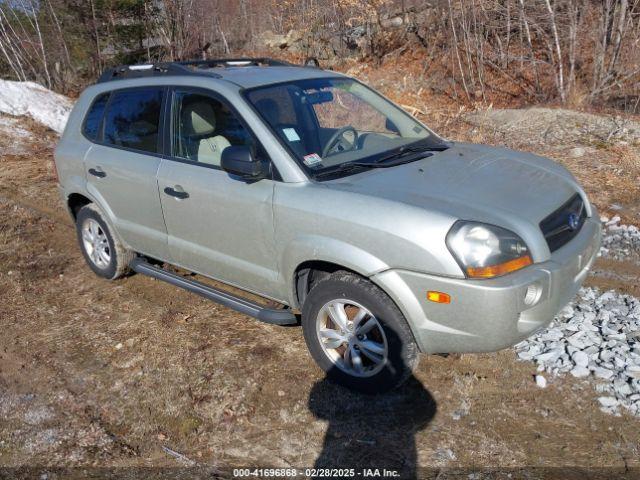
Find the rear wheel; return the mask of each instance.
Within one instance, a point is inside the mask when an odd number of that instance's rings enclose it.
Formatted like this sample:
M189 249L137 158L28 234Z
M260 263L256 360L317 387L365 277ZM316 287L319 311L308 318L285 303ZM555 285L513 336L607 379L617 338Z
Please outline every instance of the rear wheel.
M379 288L367 280L347 272L337 272L315 284L303 305L302 323L306 342L314 359L331 380L353 389L369 393L384 392L396 387L408 378L418 362L418 349L405 319L393 301Z
M112 280L120 277L127 273L129 264L135 255L123 245L111 231L98 208L93 203L85 206L78 212L76 220L76 227L79 244L86 261L90 268L99 276Z

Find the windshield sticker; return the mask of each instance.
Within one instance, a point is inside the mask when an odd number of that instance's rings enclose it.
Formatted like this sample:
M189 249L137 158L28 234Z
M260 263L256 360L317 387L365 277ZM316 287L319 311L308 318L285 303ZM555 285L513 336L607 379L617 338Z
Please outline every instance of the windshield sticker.
M299 141L300 141L300 137L299 136L294 128L283 128L282 130L288 141L292 142Z
M310 167L321 166L318 164L322 164L322 160L320 156L316 153L312 153L303 157L303 161L306 166Z

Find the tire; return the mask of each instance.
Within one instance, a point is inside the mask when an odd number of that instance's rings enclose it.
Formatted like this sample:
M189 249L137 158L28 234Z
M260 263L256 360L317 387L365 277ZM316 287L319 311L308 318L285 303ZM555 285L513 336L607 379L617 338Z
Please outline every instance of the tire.
M76 218L76 229L78 241L85 260L91 269L99 276L110 280L114 280L127 274L129 270L129 264L135 256L134 252L127 249L121 242L104 219L99 209L93 204L89 204L80 209ZM99 245L96 250L95 245Z
M408 379L419 360L418 348L406 320L393 301L378 287L366 279L340 270L328 276L314 285L305 300L302 311L302 324L305 340L312 357L331 381L362 393L382 393L395 388ZM339 323L345 323L340 312L346 313L347 329L341 329Z

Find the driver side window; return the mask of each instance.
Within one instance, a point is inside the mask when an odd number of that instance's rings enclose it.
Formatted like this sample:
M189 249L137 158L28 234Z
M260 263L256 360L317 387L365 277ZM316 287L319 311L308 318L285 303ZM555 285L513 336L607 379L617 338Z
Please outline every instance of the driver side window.
M241 123L235 114L223 103L209 96L198 93L177 91L174 96L172 124L172 156L183 159L214 166L220 167L222 152L228 147L245 145L253 148L255 146L251 135Z

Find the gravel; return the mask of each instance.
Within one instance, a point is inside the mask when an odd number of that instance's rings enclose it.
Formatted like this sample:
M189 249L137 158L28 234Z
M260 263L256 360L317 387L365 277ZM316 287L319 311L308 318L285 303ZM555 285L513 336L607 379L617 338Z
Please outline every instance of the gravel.
M516 136L527 139L528 143L565 146L570 145L578 147L600 143L615 144L632 144L640 140L640 123L619 116L603 115L597 115L565 109L534 107L522 109L491 109L472 112L465 115L464 119L477 127L487 128L511 137ZM577 157L595 151L592 147L583 148L583 151L570 150L570 156Z
M544 371L551 376L569 373L574 377L594 380L596 391L600 394L598 401L602 411L618 415L623 408L640 417L640 299L610 291L604 293L592 288L582 288L573 302L563 309L549 327L515 346L519 360L535 362L538 366L537 385L543 388L548 383L538 379Z
M625 260L634 259L640 262L640 229L633 225L626 225L620 224L620 216L614 216L613 218L601 217L603 225L603 240L600 255L606 258L610 258L621 261Z

